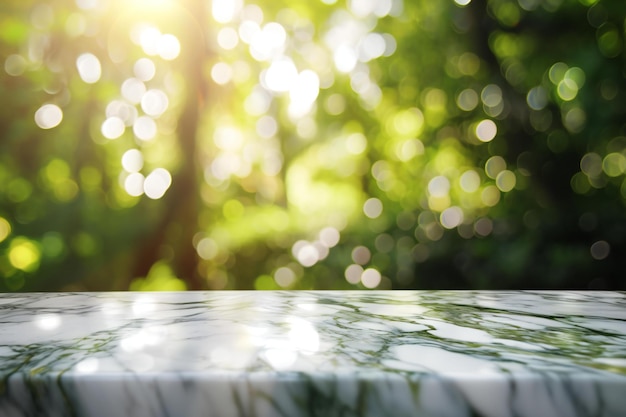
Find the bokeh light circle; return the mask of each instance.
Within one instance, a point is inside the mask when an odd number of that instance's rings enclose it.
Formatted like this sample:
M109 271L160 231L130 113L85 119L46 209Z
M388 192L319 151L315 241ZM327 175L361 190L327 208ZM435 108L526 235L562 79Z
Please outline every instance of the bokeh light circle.
M382 201L377 198L371 198L365 201L363 206L363 210L366 216L373 219L378 217L382 214L383 210L383 206Z
M379 271L373 268L366 268L361 275L361 282L366 288L371 289L376 288L381 283L382 277Z
M596 260L601 260L605 259L609 256L610 252L610 244L603 240L595 242L591 245L590 250L591 256Z
M130 149L123 154L121 162L124 170L130 173L138 172L142 169L144 161L143 160L143 154L137 149Z
M42 129L50 129L55 127L60 124L63 118L63 113L60 107L54 104L45 104L36 111L34 116L36 124Z
M172 182L172 178L170 172L163 168L157 168L150 173L145 179L143 186L144 192L148 198L153 199L158 199L162 198L170 186Z
M100 79L102 70L101 69L101 65L99 59L94 55L90 53L84 53L79 56L76 61L76 65L79 73L79 75L84 82L90 84L96 83Z
M101 132L104 137L111 140L119 138L123 134L125 130L125 124L123 120L116 116L112 116L107 118L103 123L101 127Z
M488 142L492 141L495 137L497 133L497 128L496 123L489 119L485 119L478 123L475 130L476 137L482 142Z
M148 141L152 139L156 136L157 130L156 122L151 118L147 116L141 116L135 120L135 122L133 125L133 132L137 138L143 141Z

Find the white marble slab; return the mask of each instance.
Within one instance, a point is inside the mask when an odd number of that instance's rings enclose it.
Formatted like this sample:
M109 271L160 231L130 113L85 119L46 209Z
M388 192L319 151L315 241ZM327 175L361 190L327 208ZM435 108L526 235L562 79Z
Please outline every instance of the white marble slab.
M0 294L0 416L173 416L292 416L378 416L487 417L626 416L626 292L549 292L426 291L312 292L70 293Z

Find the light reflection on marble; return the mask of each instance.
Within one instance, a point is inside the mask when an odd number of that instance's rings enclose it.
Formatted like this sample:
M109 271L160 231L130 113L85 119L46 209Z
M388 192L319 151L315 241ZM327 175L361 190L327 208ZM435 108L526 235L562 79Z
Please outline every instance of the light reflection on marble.
M626 292L546 292L424 291L311 292L75 293L0 294L0 416L338 416L517 416L626 416Z

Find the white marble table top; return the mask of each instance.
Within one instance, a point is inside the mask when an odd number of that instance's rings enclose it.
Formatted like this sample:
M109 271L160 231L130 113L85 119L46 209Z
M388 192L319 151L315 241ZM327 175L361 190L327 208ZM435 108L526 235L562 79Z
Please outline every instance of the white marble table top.
M50 293L0 294L0 416L258 416L432 416L545 417L564 416L626 416L626 292L434 291L394 291L222 292L140 293Z

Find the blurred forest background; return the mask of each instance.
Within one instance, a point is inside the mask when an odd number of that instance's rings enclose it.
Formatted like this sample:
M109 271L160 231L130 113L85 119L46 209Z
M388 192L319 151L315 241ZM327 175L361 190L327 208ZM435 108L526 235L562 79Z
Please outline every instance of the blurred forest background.
M626 121L625 0L316 0L292 2L257 0L1 0L0 15L0 291L73 290L511 288L626 289Z

